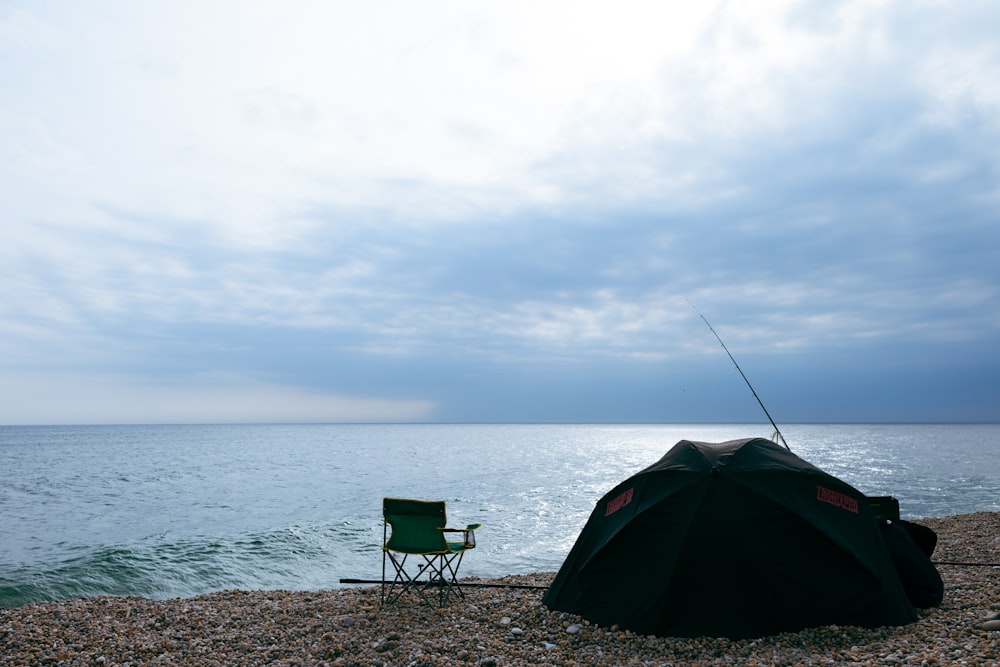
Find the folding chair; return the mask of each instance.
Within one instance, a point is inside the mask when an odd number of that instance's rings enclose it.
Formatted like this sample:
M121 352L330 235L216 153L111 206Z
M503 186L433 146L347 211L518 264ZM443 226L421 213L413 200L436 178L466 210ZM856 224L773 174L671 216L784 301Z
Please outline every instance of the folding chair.
M457 583L457 574L465 551L476 547L474 531L482 524L469 524L463 529L446 528L445 502L390 498L383 498L384 533L383 550L382 603L394 603L405 591L414 590L426 603L431 604L426 591L432 587L438 587L438 603L441 607L446 603L453 588L464 597ZM386 579L386 563L392 563L395 573L391 582ZM461 541L448 541L445 536L450 533L462 533ZM411 556L410 569L406 569L408 560Z

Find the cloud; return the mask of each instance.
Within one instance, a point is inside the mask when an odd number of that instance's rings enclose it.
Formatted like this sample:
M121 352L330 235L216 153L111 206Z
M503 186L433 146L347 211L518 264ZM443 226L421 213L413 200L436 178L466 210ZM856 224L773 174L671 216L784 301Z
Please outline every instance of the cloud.
M695 404L696 375L718 359L718 348L687 300L703 310L741 359L783 377L780 386L852 366L872 387L907 367L924 382L1000 365L996 352L1000 243L996 226L1000 50L989 32L996 11L989 3L889 5L858 0L844 3L705 3L681 9L656 3L479 6L395 3L377 5L176 3L166 7L113 2L89 9L26 2L0 11L0 56L20 66L0 70L0 184L5 242L0 249L0 349L6 370L104 386L108 405L127 394L155 405L162 382L178 405L204 417L183 395L225 390L196 405L240 403L237 381L220 389L199 379L223 374L288 404L296 390L311 414L341 415L339 406L355 405L359 414L414 415L430 418L666 418L721 414ZM686 399L657 413L657 381L689 386ZM991 408L953 408L954 413L994 419ZM879 413L855 391L855 414ZM823 413L788 394L803 415Z
M36 424L59 423L86 424L119 423L171 423L392 422L425 421L434 414L434 402L421 399L391 399L376 397L348 396L317 392L295 387L260 384L249 378L195 378L195 383L179 385L141 383L129 376L32 373L5 377L0 387L0 422L11 424Z

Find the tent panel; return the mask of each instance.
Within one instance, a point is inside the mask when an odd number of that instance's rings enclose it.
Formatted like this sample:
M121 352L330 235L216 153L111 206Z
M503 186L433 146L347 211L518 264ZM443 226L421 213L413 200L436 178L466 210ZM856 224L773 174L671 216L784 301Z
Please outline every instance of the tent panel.
M665 602L664 594L672 581L677 555L684 545L707 485L696 484L638 515L582 567L578 571L581 609L586 611L586 616L599 623L615 624L642 633L653 633L657 619ZM620 603L623 599L628 600L627 608Z
M767 499L720 479L688 534L677 561L672 585L665 595L670 602L656 629L657 633L687 636L710 635L743 638L835 622L869 607L880 595L881 585L878 579L815 527Z

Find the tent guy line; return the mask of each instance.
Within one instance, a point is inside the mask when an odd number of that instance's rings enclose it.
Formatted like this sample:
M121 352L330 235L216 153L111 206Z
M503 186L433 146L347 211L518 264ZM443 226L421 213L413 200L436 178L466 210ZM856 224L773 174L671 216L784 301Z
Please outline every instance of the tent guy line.
M974 562L952 561L932 561L934 565L962 566L971 567L996 567L1000 568L1000 562Z

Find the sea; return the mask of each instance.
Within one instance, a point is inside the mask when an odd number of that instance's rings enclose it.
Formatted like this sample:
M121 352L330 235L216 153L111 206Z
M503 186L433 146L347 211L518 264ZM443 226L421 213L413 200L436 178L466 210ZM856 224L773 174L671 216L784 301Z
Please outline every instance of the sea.
M376 580L382 577L382 497L446 500L449 526L478 523L477 548L466 555L460 575L489 577L558 569L600 497L620 481L657 460L680 439L719 442L746 437L773 437L769 424L285 424L237 425L0 426L0 607L107 594L165 599L230 589L322 590L341 587L343 578ZM791 424L780 429L792 452L868 494L897 497L904 519L1000 510L1000 424Z

